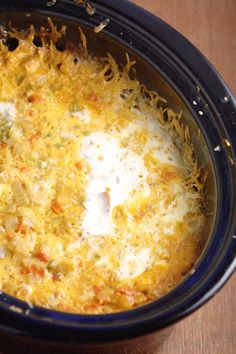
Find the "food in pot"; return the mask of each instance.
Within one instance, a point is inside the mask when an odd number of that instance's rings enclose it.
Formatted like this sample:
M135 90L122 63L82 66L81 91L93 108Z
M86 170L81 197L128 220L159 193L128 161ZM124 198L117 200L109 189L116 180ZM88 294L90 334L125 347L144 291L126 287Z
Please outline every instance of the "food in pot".
M2 291L33 304L57 310L78 313L108 313L128 310L160 297L175 287L192 268L201 251L204 238L203 194L204 176L195 159L189 140L188 129L181 124L181 114L174 113L157 93L148 90L135 79L131 79L129 74L134 64L127 56L127 63L121 70L113 57L97 58L87 54L86 39L81 31L82 46L76 48L69 45L63 50L58 44L65 34L64 26L59 32L51 23L51 33L42 28L37 35L32 26L26 33L10 32L8 42L3 38L0 48L0 150L0 285Z

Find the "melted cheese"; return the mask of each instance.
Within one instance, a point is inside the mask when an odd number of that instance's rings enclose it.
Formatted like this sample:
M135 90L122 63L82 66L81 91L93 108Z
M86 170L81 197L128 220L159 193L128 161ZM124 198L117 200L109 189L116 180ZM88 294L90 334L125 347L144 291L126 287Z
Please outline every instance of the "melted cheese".
M133 248L129 248L129 249L122 253L120 257L121 258L120 262L119 267L116 272L118 279L131 279L136 277L143 273L144 271L150 267L151 263L151 249L149 248L145 248L138 250L137 250Z
M128 150L120 147L119 140L106 133L96 132L84 138L82 144L81 155L89 165L90 170L88 183L86 191L86 202L85 204L86 212L82 226L85 235L96 235L113 234L112 211L115 206L122 204L127 200L131 191L141 187L147 174L143 159L139 156Z
M81 56L76 52L60 52L54 47L46 44L36 49L30 39L21 39L16 50L9 52L4 45L0 46L0 143L1 154L0 169L0 280L1 290L34 304L63 311L82 313L106 313L126 310L143 304L166 293L177 284L191 267L200 253L204 221L199 193L191 187L188 171L183 158L183 151L176 146L177 134L171 131L171 124L164 122L163 110L147 104L142 97L140 84L135 80L130 80L126 72L119 72L112 58L101 61ZM112 75L107 79L107 65ZM172 113L173 119L178 120L178 116Z
M90 121L90 111L86 108L81 111L76 111L71 113L74 118L78 118L85 123L89 123Z
M14 103L8 102L0 102L0 120L1 118L1 117L6 119L6 120L10 122L14 121L16 114L16 108Z

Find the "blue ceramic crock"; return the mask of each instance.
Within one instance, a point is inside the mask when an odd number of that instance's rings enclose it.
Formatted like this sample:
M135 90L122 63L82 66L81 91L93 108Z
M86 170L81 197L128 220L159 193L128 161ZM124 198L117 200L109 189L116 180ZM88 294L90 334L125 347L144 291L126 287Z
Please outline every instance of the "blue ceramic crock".
M95 53L109 49L118 57L121 49L126 50L137 59L137 75L149 86L164 93L170 92L170 102L177 106L182 106L187 117L186 122L194 132L198 126L202 139L202 144L198 146L201 157L208 167L212 176L212 199L213 209L212 225L209 231L209 240L193 272L178 286L167 295L142 307L121 313L102 315L79 315L59 312L37 307L30 308L28 304L3 293L0 296L0 330L17 335L62 343L105 343L131 339L158 331L174 323L195 310L212 297L224 284L232 274L236 266L236 109L235 98L217 72L200 52L180 34L160 19L131 3L124 0L115 1L105 0L98 0L90 3L97 9L93 16L88 15L83 6L78 6L71 0L58 0L54 6L47 6L47 1L4 1L0 0L0 21L6 23L10 20L20 28L35 22L39 24L49 15L55 21L68 23L72 28L81 24L87 30ZM110 18L110 23L96 38L89 30L106 18ZM15 307L23 311L15 312Z

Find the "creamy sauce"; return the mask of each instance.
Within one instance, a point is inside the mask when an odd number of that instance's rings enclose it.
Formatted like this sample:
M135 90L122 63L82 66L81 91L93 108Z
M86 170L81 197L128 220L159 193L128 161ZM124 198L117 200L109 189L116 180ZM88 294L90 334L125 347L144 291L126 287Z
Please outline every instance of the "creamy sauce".
M184 274L189 271L199 255L203 237L202 226L204 222L199 193L191 185L202 187L197 175L191 176L185 165L182 153L176 143L179 135L172 132L172 122L178 124L180 117L168 108L166 113L170 119L166 122L162 108L152 100L147 105L142 96L143 89L136 80L130 80L126 71L131 62L121 73L111 57L102 60L85 57L75 50L58 51L47 39L35 52L32 31L29 31L29 38L19 38L19 45L15 51L8 51L6 46L0 46L0 146L1 150L0 179L0 290L36 305L67 312L100 314L124 311L144 304L165 294L182 280ZM197 171L197 164L193 161L193 171ZM57 37L53 31L53 38Z
M114 226L112 215L113 208L117 206L122 205L132 199L132 194L148 197L150 194L150 189L147 183L148 172L144 161L146 153L150 153L157 159L158 163L165 163L176 166L178 168L182 168L181 158L170 137L153 118L139 113L136 120L120 131L118 132L114 130L110 133L100 132L95 132L85 137L82 141L80 152L82 157L87 163L89 168L88 179L86 190L85 213L82 225L83 236L98 236L115 235ZM147 270L152 264L151 248L142 249L130 247L130 240L128 236L123 242L123 247L119 257L118 266L116 273L118 279L126 279L138 276ZM163 226L163 232L169 235L174 233L176 223L181 222L189 209L188 203L188 199L191 199L191 195L178 193L173 201L167 207L164 200L160 200L159 204L160 206L159 211L155 216L157 223ZM142 147L139 155L133 152L136 146L132 145L135 140L129 138L145 131L147 139L141 146ZM99 260L99 264L109 268L111 263L110 258L106 256ZM97 246L93 237L89 245L92 255L98 251L94 246ZM179 189L178 184L173 184L173 193ZM122 141L128 138L126 148L122 147ZM88 120L91 121L91 115L87 109Z
M111 214L114 207L125 202L124 201L128 198L131 191L139 187L145 182L145 178L147 174L143 159L139 156L128 150L120 147L119 140L109 134L100 132L95 132L83 139L82 144L81 154L88 164L90 169L86 194L86 212L82 226L84 235L101 235L113 233L113 228Z
M0 102L0 120L2 116L4 118L8 121L11 122L15 120L16 114L16 109L15 104L8 102Z
M120 255L120 262L119 267L116 272L118 279L131 279L136 277L143 273L151 264L151 249L149 248L144 248L139 250L131 247L127 249Z

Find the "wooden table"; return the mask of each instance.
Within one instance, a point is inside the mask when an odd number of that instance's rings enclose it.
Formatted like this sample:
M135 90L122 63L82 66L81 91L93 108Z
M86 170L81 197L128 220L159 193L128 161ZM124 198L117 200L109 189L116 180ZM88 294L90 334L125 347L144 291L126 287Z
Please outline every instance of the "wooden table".
M137 4L151 11L163 19L174 27L196 45L215 66L236 95L236 88L236 0L132 0ZM218 295L202 308L176 325L169 338L159 350L151 354L235 354L236 352L236 277L235 275ZM0 354L14 354L65 353L53 347L48 348L44 348L40 345L23 344L18 340L2 336L0 339ZM138 354L140 349L134 348L131 354ZM144 350L144 354L150 354L152 353ZM76 351L81 354L86 351ZM70 353L76 353L73 349ZM112 354L113 350L108 352Z
M236 72L235 68L236 62L236 0L145 0L133 0L133 2L155 14L173 27L188 39L205 55L216 68L234 93L236 96Z

